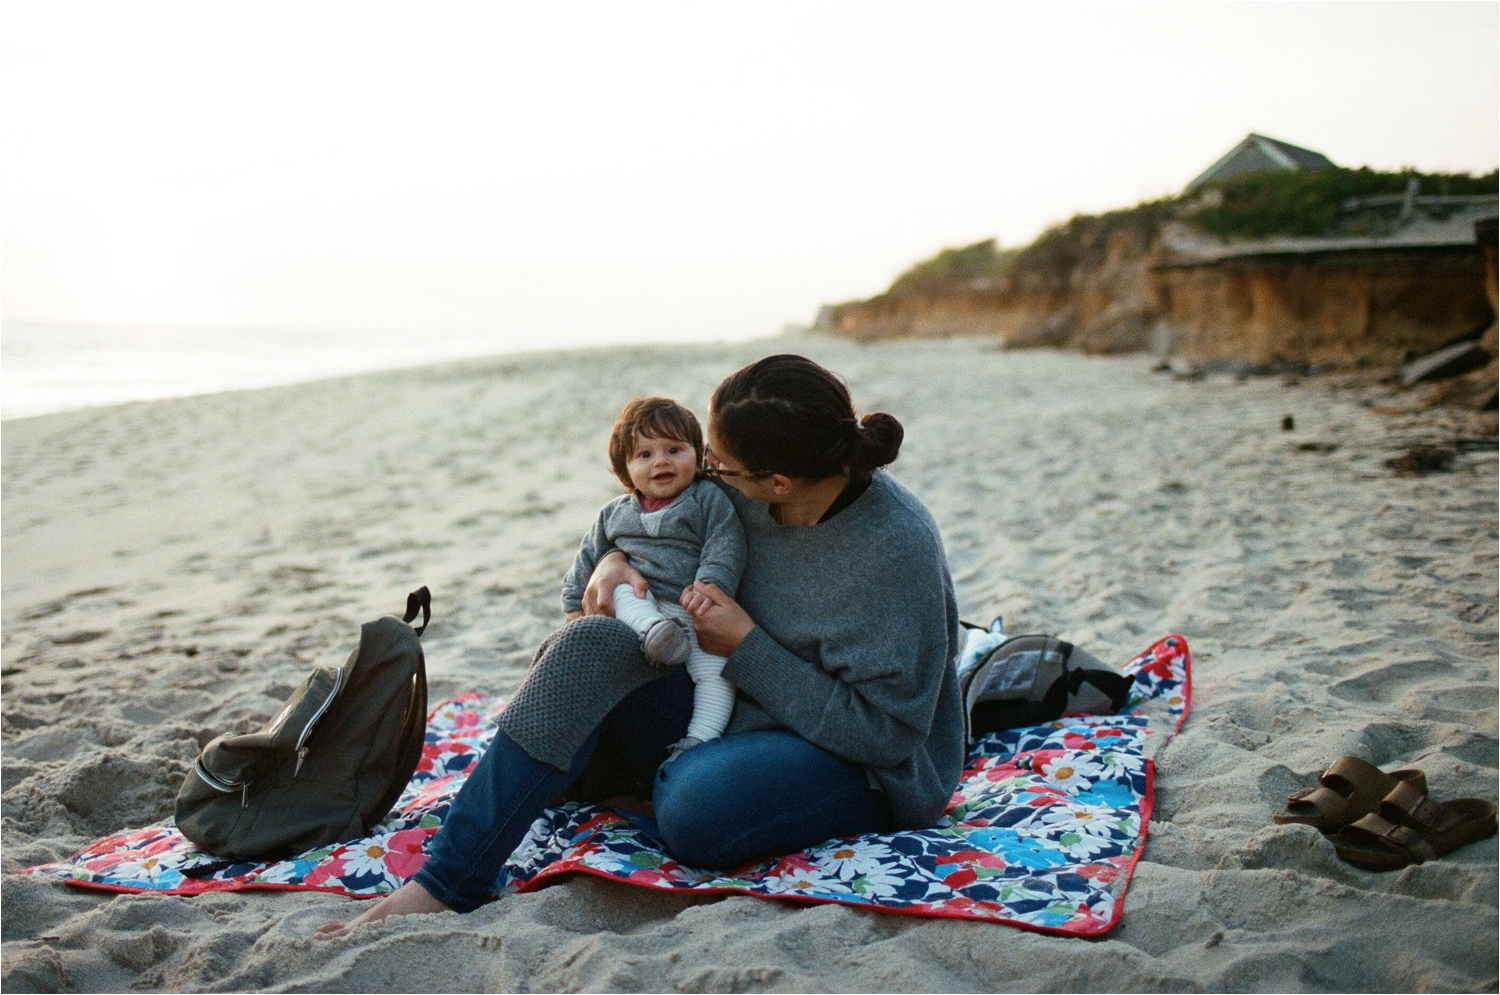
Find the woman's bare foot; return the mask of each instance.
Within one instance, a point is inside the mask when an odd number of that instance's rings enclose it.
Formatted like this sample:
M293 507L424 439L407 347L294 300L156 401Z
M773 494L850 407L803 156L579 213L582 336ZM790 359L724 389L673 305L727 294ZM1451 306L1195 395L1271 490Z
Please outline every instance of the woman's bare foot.
M337 921L326 922L319 927L315 935L319 939L329 939L345 936L366 923L385 921L387 917L415 914L426 914L449 911L449 907L432 896L428 891L415 881L408 881L393 893L375 902L363 912L346 923Z

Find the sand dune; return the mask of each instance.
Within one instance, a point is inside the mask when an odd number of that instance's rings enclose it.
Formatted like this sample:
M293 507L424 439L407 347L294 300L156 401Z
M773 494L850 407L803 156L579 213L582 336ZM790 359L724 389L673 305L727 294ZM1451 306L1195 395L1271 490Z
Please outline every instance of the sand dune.
M1461 454L1450 474L1398 478L1381 464L1410 442L1495 431L1475 415L1396 412L1410 397L1346 381L1177 381L1149 372L1147 360L998 352L970 341L858 345L799 339L737 346L636 348L503 358L5 422L3 460L3 980L5 990L683 990L1496 990L1497 848L1493 837L1439 862L1381 875L1343 865L1315 830L1270 823L1282 800L1343 753L1426 770L1435 797L1497 797L1497 464L1493 450ZM846 374L861 405L897 413L908 433L895 473L928 503L942 527L965 618L1005 617L1010 631L1052 630L1117 663L1170 630L1185 633L1194 649L1194 712L1160 756L1151 836L1117 931L1103 941L1050 938L990 924L916 919L744 898L692 899L584 879L505 899L473 914L400 919L332 944L308 939L315 924L348 911L348 900L321 894L217 894L190 899L95 894L8 872L67 854L98 835L168 817L181 776L208 737L265 722L313 661L342 660L361 621L398 608L417 583L433 588L435 619L425 641L435 694L514 690L536 644L559 623L558 582L595 510L616 491L603 451L612 416L631 395L665 392L702 411L714 384L754 356L792 347Z

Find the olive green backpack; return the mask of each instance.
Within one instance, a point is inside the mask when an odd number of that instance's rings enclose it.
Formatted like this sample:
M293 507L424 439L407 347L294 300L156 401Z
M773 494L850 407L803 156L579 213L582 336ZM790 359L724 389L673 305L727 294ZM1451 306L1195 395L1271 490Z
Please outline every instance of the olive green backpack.
M430 617L430 593L425 586L410 595L404 618L386 616L362 626L359 643L341 668L317 666L267 725L256 733L219 735L204 748L181 787L176 802L175 824L182 835L213 855L233 862L273 860L364 836L387 815L407 785L420 761L425 734L427 699L424 656L419 639ZM409 625L421 611L422 626Z

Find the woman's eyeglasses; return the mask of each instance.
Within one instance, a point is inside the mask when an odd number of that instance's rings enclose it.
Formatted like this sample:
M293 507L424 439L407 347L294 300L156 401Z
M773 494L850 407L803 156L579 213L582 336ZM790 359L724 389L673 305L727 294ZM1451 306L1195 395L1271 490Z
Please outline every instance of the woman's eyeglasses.
M710 450L705 450L704 459L700 469L706 478L717 479L736 477L742 477L746 479L759 479L772 475L768 472L763 472L725 469L716 464L714 456Z
M762 472L742 471L725 469L705 463L700 468L701 472L708 478L718 479L734 477L743 477L747 479L758 479L770 475Z

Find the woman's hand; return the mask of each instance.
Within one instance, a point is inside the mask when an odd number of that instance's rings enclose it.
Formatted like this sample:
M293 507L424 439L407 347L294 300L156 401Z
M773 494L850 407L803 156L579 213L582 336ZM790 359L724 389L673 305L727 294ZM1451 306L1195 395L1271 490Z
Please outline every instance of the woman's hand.
M712 584L697 580L691 587L685 589L680 599L681 605L693 615L700 648L709 653L726 657L733 653L754 628L755 624L748 614L729 596Z
M596 566L586 587L582 600L583 615L614 615L612 596L615 588L622 583L629 583L638 597L644 598L650 589L645 577L629 564L628 558L622 551L614 550L603 557Z

